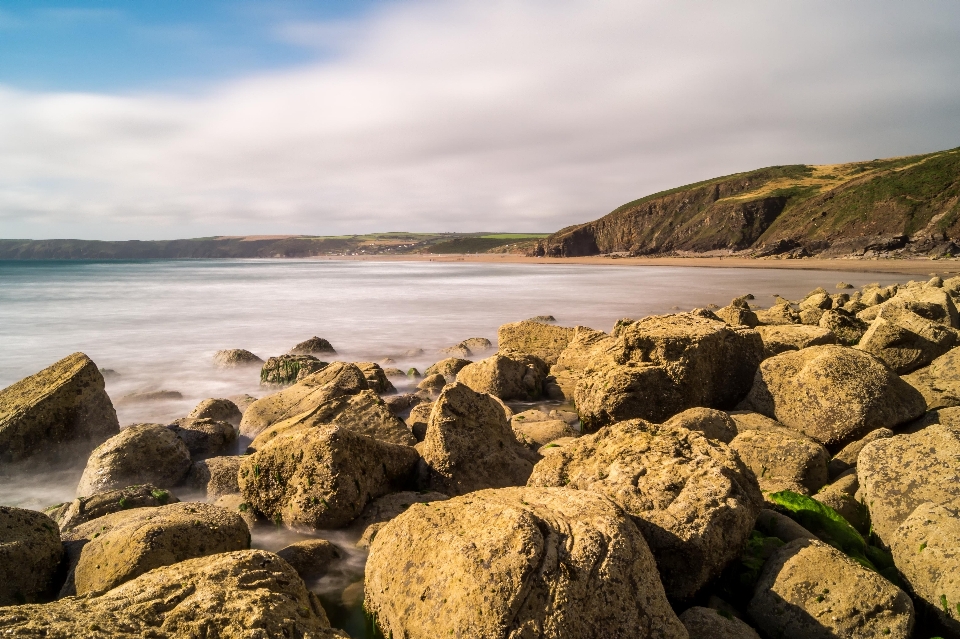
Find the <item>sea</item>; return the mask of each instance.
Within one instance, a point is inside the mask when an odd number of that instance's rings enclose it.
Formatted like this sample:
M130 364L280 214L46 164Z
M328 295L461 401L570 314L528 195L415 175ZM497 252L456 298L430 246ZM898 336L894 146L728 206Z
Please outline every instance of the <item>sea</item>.
M471 337L486 337L495 343L500 324L551 314L560 325L610 330L617 320L726 304L733 298L750 292L764 308L778 295L797 300L819 285L832 292L838 280L858 287L870 282L893 283L899 276L838 271L477 262L258 259L254 260L40 261L0 261L0 389L79 350L110 373L105 386L116 407L121 425L143 422L167 423L188 413L201 399L246 394L263 397L257 369L217 369L212 358L218 349L244 348L264 358L288 352L294 345L315 335L330 340L340 361L385 361L399 369L421 369L447 356L437 351ZM345 559L335 573L310 586L320 594L333 623L355 637L373 636L359 603L365 554L353 547L354 540L338 532L288 531L267 526L253 532L253 546L274 550L303 537L322 536L341 546ZM9 477L0 482L0 505L38 509L72 499L80 472L73 469L25 478ZM129 397L152 391L177 391L179 399L143 402ZM412 382L394 381L402 393Z

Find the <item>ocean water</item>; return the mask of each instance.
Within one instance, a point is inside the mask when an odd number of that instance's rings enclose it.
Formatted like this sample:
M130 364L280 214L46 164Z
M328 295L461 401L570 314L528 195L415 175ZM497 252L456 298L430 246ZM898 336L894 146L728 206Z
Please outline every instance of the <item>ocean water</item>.
M610 330L617 319L684 310L713 303L725 306L733 297L752 292L763 307L772 303L773 293L795 300L819 285L831 290L840 279L856 286L875 281L885 284L897 281L897 276L833 271L670 267L304 260L186 260L119 262L0 262L0 387L5 387L75 351L83 351L101 367L117 371L106 383L122 425L139 422L165 422L186 415L201 399L243 394L262 396L257 369L220 370L211 361L216 349L245 348L267 359L314 335L329 339L343 361L379 361L390 356L399 368L424 367L444 357L437 350L473 336L495 340L498 325L539 315L553 314L560 324ZM340 533L319 533L341 545L348 557L342 571L316 586L338 624L361 637L366 623L353 598L365 557ZM0 482L0 504L39 509L72 498L79 474L77 469ZM255 546L275 550L302 535L266 529L254 533ZM122 399L129 394L157 390L179 391L181 400L137 403ZM403 355L418 348L421 355Z

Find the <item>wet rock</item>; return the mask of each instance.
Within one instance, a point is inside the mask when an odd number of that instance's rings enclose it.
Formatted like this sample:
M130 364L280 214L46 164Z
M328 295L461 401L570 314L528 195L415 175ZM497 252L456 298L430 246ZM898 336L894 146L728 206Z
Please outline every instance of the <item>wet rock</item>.
M277 555L291 565L304 580L314 580L323 577L328 571L331 564L343 557L342 553L335 544L323 539L310 539L293 543L278 551Z
M960 427L936 424L915 433L875 440L862 449L858 458L857 470L861 499L869 509L874 531L886 545L890 544L898 527L918 506L926 502L945 507L956 513L960 509Z
M418 442L422 442L426 435L427 427L434 403L432 402L426 402L418 405L411 409L410 414L406 420L406 424L410 429L415 438Z
M877 428L889 428L916 418L923 413L925 408L922 396L872 355L858 350L839 346L825 345L809 347L795 352L786 352L766 360L760 366L749 394L739 407L766 415L829 446L846 444Z
M259 550L246 550L193 559L156 569L108 592L84 597L63 599L49 604L19 606L0 609L0 628L10 636L92 639L115 637L170 639L183 637L311 637L316 639L347 638L346 634L332 629L317 598L309 593L292 567L274 554Z
M437 374L433 374L424 378L417 386L418 389L433 394L438 394L446 384L444 376Z
M919 391L923 396L926 402L928 410L956 406L960 406L960 348L954 348L937 358L928 366L905 376L904 380Z
M227 451L236 442L237 432L233 425L227 422L204 418L181 418L168 425L169 429L175 433L186 445L192 457L204 457L217 455Z
M736 421L725 412L713 409L697 407L688 409L674 416L664 423L665 428L679 427L699 432L707 438L729 444L738 434Z
M379 365L373 362L357 362L356 366L363 372L369 388L379 394L391 394L397 392L395 388Z
M766 634L787 639L802 639L840 637L885 637L908 639L913 629L914 613L912 602L904 592L876 573L865 568L832 547L820 541L798 539L783 546L765 564L749 607L750 616Z
M516 353L530 355L536 357L550 365L557 363L558 358L561 353L569 344L574 337L575 329L551 325L540 322L527 320L500 326L498 330L498 348L503 353Z
M869 432L862 438L847 445L830 460L828 467L831 478L837 477L842 473L856 466L858 456L863 447L875 440L879 439L892 437L894 432L887 428L880 428Z
M424 439L417 447L422 457L422 484L431 490L450 495L460 495L480 489L524 485L538 456L516 440L501 402L489 395L476 392L464 384L457 382L444 388L432 409Z
M825 311L818 322L818 326L823 329L828 330L836 336L836 343L847 345L853 345L859 342L868 328L868 324L844 310L835 310ZM834 342L821 342L825 344Z
M407 510L413 505L419 503L427 503L450 499L447 495L436 492L424 492L405 491L386 495L381 497L369 504L351 526L354 531L362 533L356 547L368 548L378 532L384 525Z
M387 493L411 487L419 457L415 448L380 441L340 426L321 427L292 429L278 435L253 454L244 457L239 475L239 484L244 500L271 521L291 527L306 526L329 529L347 526L369 502Z
M861 339L857 348L874 354L899 374L905 374L929 364L938 357L944 354L957 344L957 331L944 325L924 318L909 310L893 306L883 308Z
M0 463L9 463L23 460L39 453L53 457L70 458L74 455L84 455L101 442L117 433L119 429L116 413L105 391L103 378L96 365L83 353L74 353L47 368L0 391Z
M308 376L325 368L328 364L311 355L296 355L286 354L275 357L270 357L262 366L260 376L260 382L262 386L273 387L280 387L292 385L302 380Z
M171 430L159 424L137 424L128 427L96 448L91 454L80 480L76 494L80 496L88 496L101 492L141 484L151 484L160 488L170 488L177 485L186 475L191 465L190 453L185 443Z
M441 375L446 379L455 379L460 370L471 363L469 359L451 358L447 358L432 365L425 370L424 375L429 376L435 374Z
M388 637L442 637L454 627L475 637L519 636L548 630L551 637L652 637L685 639L688 635L666 601L651 554L635 526L613 503L598 494L562 489L507 488L481 491L446 501L414 506L382 528L372 543L366 570L364 605Z
M688 632L691 638L728 639L760 639L756 631L743 621L731 615L724 616L718 611L711 608L699 607L694 607L685 611L679 618Z
M184 482L187 487L204 492L208 500L214 500L223 495L239 493L238 472L244 456L220 456L198 461L193 464Z
M215 353L213 359L214 363L219 367L224 368L230 368L244 366L259 365L263 363L262 359L248 350L240 349L230 349L226 350L220 350Z
M148 484L101 492L89 497L78 498L69 503L53 518L62 530L66 531L92 520L113 513L134 508L142 508L157 507L181 501L169 491Z
M809 326L801 324L786 324L782 325L760 326L756 329L763 341L765 358L772 357L780 353L791 350L797 350L811 346L827 344L835 344L837 340L836 335L829 330L818 326Z
M617 503L634 519L654 553L667 594L676 601L686 599L721 572L726 565L738 557L752 529L763 500L755 478L732 450L722 443L709 440L699 433L680 428L660 427L638 420L608 426L545 458L537 464L528 482L529 486L559 486L604 494Z
M828 468L829 454L823 446L814 440L790 429L773 427L742 432L730 443L730 447L737 452L743 462L753 471L763 491L770 492L789 490L807 495L814 493L829 482Z
M294 346L289 352L291 354L317 355L336 355L336 351L328 340L315 336Z
M542 393L542 384L547 372L547 366L535 356L504 355L499 353L489 358L471 364L461 369L457 375L456 380L477 392L493 395L503 400L532 400L539 399Z
M228 399L205 399L193 409L193 411L186 417L196 419L210 419L218 421L226 422L238 428L242 417L242 412L234 402Z
M47 598L55 587L54 580L63 552L59 529L44 513L0 505L0 607L39 601Z

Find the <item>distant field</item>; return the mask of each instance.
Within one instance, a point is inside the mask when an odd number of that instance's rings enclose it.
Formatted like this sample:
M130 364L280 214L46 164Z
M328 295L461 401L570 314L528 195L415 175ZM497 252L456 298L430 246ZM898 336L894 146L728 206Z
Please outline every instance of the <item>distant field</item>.
M512 233L503 233L501 234L490 234L479 236L483 239L497 239L510 240L533 239L546 238L551 234L545 233L532 234Z

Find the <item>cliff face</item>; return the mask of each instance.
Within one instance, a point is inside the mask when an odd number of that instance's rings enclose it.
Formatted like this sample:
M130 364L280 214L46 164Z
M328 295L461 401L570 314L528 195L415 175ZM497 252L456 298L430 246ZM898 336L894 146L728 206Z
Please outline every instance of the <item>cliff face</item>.
M924 155L839 165L772 167L711 180L648 196L622 206L596 221L559 230L538 247L539 254L568 257L609 253L643 255L722 250L751 252L759 255L796 251L806 254L842 254L897 250L946 253L954 250L953 239L960 243L960 149Z

